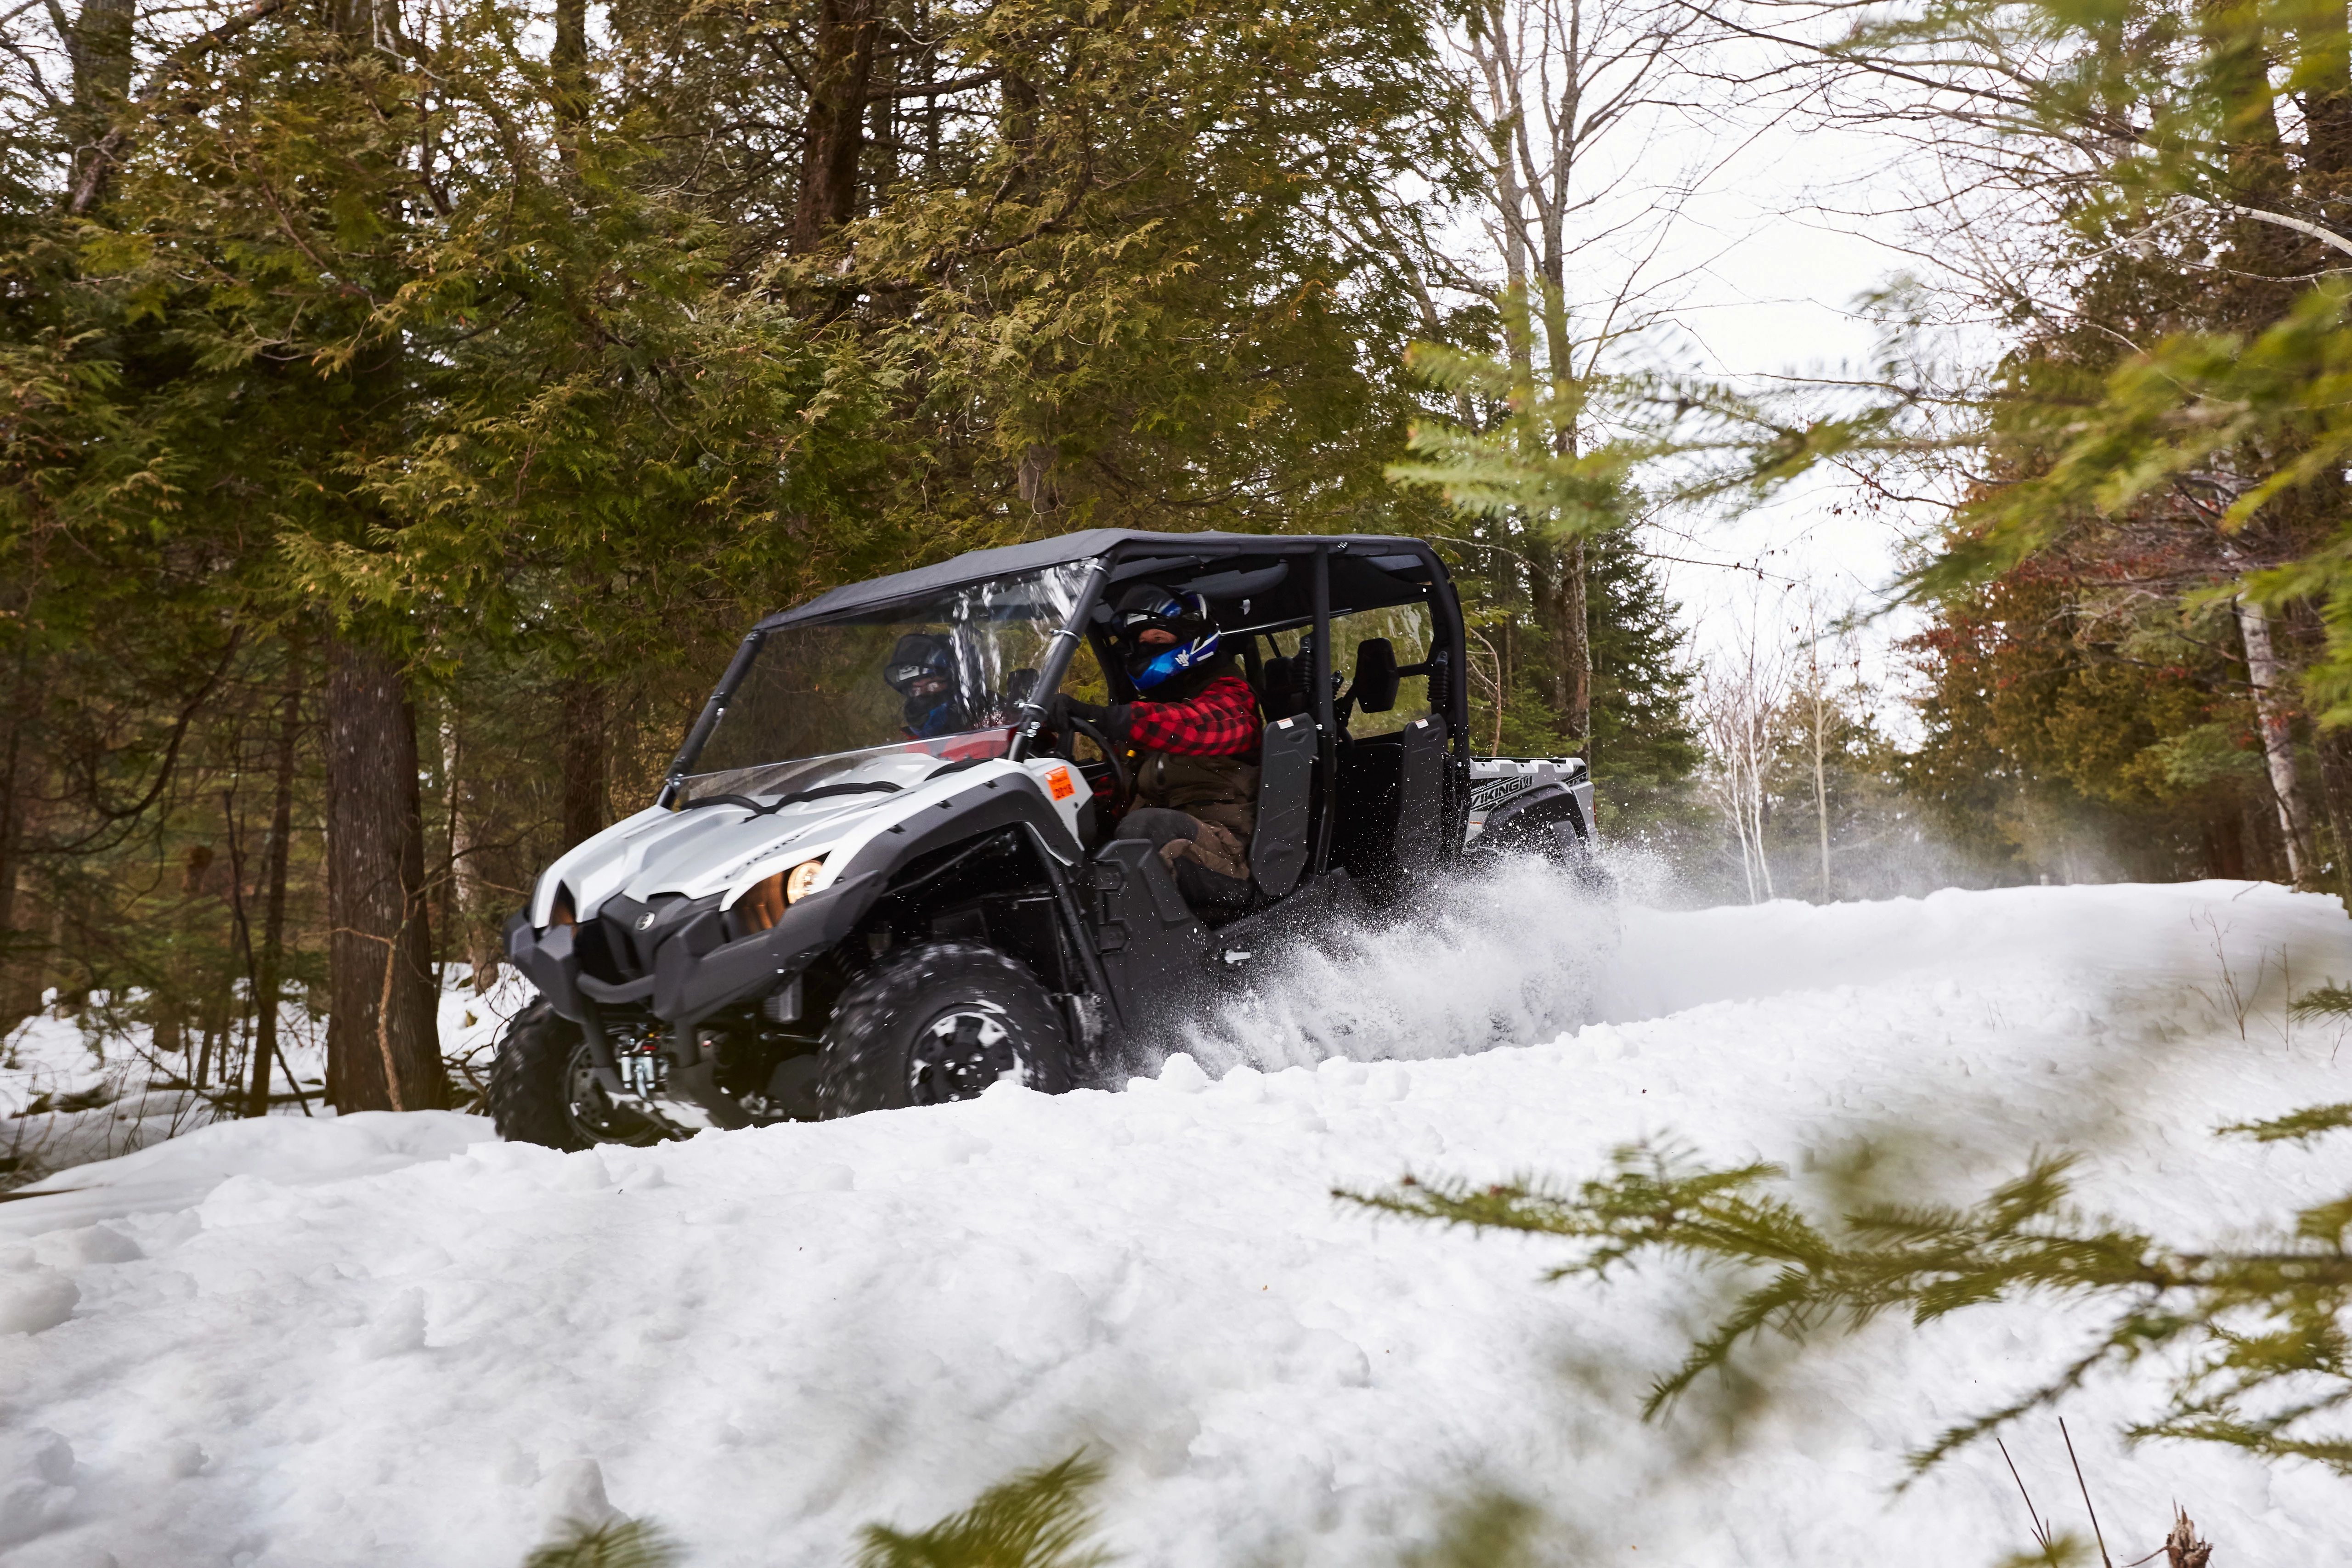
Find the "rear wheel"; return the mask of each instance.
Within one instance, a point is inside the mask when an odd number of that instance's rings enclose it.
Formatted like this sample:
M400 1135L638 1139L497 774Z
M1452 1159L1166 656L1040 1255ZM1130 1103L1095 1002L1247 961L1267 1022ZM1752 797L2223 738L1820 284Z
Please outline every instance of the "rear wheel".
M971 1099L1008 1074L1040 1092L1059 1093L1070 1085L1067 1032L1050 994L1026 967L991 948L968 942L929 942L900 948L863 972L842 994L823 1037L818 1095L825 1115L833 1117Z
M1618 883L1612 873L1601 863L1591 842L1571 824L1562 822L1551 826L1552 839L1548 848L1548 857L1569 872L1581 891L1599 900L1614 901L1619 894Z
M501 1041L492 1068L486 1100L498 1131L507 1141L529 1142L563 1150L583 1150L596 1143L648 1144L661 1140L661 1130L643 1117L612 1104L595 1081L589 1047L580 1027L541 1001L516 1016Z

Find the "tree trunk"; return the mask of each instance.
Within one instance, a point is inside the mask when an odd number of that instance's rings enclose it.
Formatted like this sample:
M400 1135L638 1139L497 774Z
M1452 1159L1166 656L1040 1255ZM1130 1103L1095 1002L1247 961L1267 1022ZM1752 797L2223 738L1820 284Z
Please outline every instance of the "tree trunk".
M2210 79L2223 111L2221 133L2228 182L2234 195L2256 205L2270 205L2286 174L2271 77L2271 62L2261 10L2248 0L2201 0L2200 28L2210 53Z
M2345 195L2344 177L2352 172L2352 34L2347 33L2346 7L2314 7L2298 17L2300 66L2297 73L2303 82L2302 107L2305 131L2306 166L2320 188L2315 191L2329 219L2341 221Z
M554 37L549 58L553 88L553 106L559 121L571 128L584 120L588 108L586 0L556 0L554 14Z
M1554 715L1554 726L1566 743L1580 746L1591 761L1591 674L1586 598L1586 544L1579 539L1534 552L1530 571L1533 606L1548 642L1547 699Z
M289 671L278 740L269 836L265 859L266 889L262 942L256 966L255 996L257 1032L246 1114L257 1117L268 1114L271 1064L278 1057L284 925L296 762L300 731L301 669L299 650L289 650Z
M2307 883L2311 864L2308 815L2299 785L2284 674L2274 653L2268 615L2262 606L2241 597L2236 607L2271 784L2275 796L2289 879L2299 887Z
M2239 823L2231 816L2218 816L2208 822L2204 830L2208 876L2218 879L2233 880L2244 879L2246 869L2242 834Z
M1816 656L1812 668L1812 690L1811 695L1812 760L1816 798L1822 895L1824 902L1832 901L1832 890L1830 835L1825 766L1825 715L1821 675Z
M448 829L450 856L448 894L452 914L444 926L445 941L452 929L460 933L473 986L478 994L488 991L495 981L499 956L495 942L486 940L483 918L487 902L481 866L480 826L474 799L467 785L463 742L458 732L453 727L445 731L445 777L448 793Z
M20 650L13 691L0 721L6 726L0 735L0 1030L4 1030L38 1007L38 976L27 962L35 943L21 937L17 928L17 887L32 822L29 805L34 782L38 779L35 666L28 650Z
M2330 831L2338 889L2352 902L2352 735L2341 731L2321 729L2315 734L2315 750L2318 759L2321 793Z
M328 868L333 1007L329 1032L329 1097L340 1110L434 1109L446 1103L431 973L415 720L398 664L380 652L338 637L333 645L328 692Z
M606 692L603 684L591 678L576 677L564 682L561 700L563 833L566 846L575 845L603 830L609 821L608 791L609 752Z
M330 24L333 31L346 40L364 47L393 41L380 37L379 5L389 6L391 0L329 0L328 8Z
M1578 537L1563 553L1567 570L1563 606L1568 634L1570 703L1568 713L1569 730L1578 738L1583 758L1591 764L1595 752L1591 723L1591 668L1588 592L1589 549L1586 540Z
M71 145L73 185L79 185L98 146L130 92L133 58L134 0L84 0L66 41L72 67L73 99L66 127Z
M827 231L849 220L855 211L858 168L864 143L864 117L878 29L876 0L820 0L803 131L800 175L791 249L800 255L817 249Z

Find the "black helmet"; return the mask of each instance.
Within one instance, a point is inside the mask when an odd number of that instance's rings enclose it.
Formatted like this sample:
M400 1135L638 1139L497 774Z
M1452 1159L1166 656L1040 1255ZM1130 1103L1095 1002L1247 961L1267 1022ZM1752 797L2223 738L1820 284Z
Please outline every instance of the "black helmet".
M885 682L904 695L918 682L927 679L951 681L952 656L947 639L931 634L909 633L898 638L884 668Z
M1128 648L1128 671L1139 690L1150 690L1176 675L1206 663L1218 653L1219 637L1205 599L1198 594L1177 595L1156 584L1138 584L1123 595L1114 614L1114 628ZM1171 647L1147 648L1136 641L1143 632L1154 629L1165 631L1176 639Z

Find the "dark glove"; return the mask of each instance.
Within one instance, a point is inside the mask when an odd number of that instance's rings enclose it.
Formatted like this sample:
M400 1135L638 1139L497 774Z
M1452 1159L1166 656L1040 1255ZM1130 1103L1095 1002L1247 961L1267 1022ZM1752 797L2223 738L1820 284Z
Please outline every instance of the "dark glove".
M1108 710L1101 706L1076 699L1067 692L1055 694L1046 709L1046 726L1058 734L1069 729L1068 721L1074 718L1090 722L1100 730L1108 715Z

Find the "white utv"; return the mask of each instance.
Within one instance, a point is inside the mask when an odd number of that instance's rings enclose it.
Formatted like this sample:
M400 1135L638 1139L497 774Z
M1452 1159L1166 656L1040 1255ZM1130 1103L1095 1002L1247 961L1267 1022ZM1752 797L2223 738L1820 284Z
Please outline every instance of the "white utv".
M503 1136L568 1148L968 1099L1008 1074L1049 1093L1131 1066L1273 952L1505 847L1538 849L1592 880L1592 786L1581 760L1472 758L1463 687L1464 630L1457 596L1434 551L1412 538L1150 534L1096 529L835 589L751 630L686 739L655 802L557 858L508 930L508 952L541 994L503 1037L489 1085L489 1108ZM1099 702L1135 699L1107 636L1112 598L1139 581L1202 595L1258 697L1265 722L1247 904L1196 914L1148 841L1109 837L1129 790L1129 760L1082 720L1052 737L1043 720L1056 690ZM885 667L910 636L949 654L953 700L913 722Z

